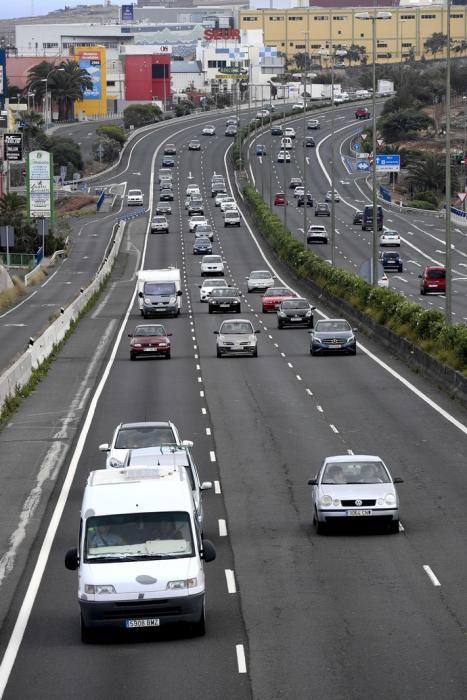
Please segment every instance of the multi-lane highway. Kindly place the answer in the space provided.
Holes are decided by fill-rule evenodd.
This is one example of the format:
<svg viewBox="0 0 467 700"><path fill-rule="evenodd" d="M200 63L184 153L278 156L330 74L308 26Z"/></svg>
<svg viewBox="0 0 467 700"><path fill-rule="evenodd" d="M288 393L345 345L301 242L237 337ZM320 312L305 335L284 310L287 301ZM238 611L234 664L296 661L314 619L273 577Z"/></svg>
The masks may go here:
<svg viewBox="0 0 467 700"><path fill-rule="evenodd" d="M70 422L76 431L40 483L48 498L40 516L21 513L31 556L19 553L14 565L22 572L2 629L0 687L4 698L189 698L322 699L373 698L464 698L467 685L466 647L467 605L465 594L467 520L464 508L466 412L363 337L356 357L310 357L306 330L278 330L275 315L262 315L260 295L244 293L241 312L260 330L258 358L216 358L214 334L223 317L212 316L199 300L200 258L191 254L192 239L184 206L186 186L194 181L201 187L207 215L215 230L214 251L226 258L227 279L246 291L245 275L269 263L268 252L244 222L239 230L224 229L221 215L210 196L211 173L222 172L232 181L225 152L231 141L223 135L224 115L208 118L219 128L216 137L200 137L200 123L172 124L163 136L152 134L132 147L125 172L111 180L144 189L150 213L158 198L157 172L165 139L177 144L176 187L169 235L148 235L149 217L129 225L124 255L102 300L67 343L51 373L13 419L0 438L8 460L1 491L19 504L28 494L28 465L51 460L51 449L64 442L70 406L77 399ZM77 541L81 493L89 470L105 466L97 447L121 420L172 419L183 437L194 441L193 451L201 478L215 481L215 490L205 496L205 534L216 544L218 559L207 566L207 635L195 640L173 631L132 639L125 635L93 646L81 645L75 574L64 569L63 552ZM400 486L402 531L394 535L366 530L317 536L312 525L308 479L314 476L325 455L352 453L378 454L405 483ZM172 360L129 361L128 336L140 318L135 297L135 268L179 266L184 284L182 315L165 323L172 333ZM351 206L337 204L339 261L351 268L369 241L350 226ZM313 152L310 156L310 182L315 195L328 189ZM355 195L357 184L338 185L344 199L355 206L367 195ZM193 135L202 138L202 152L189 152L185 146ZM304 215L289 208L288 217L299 227ZM295 287L294 282L275 270L279 282ZM320 147L323 164L330 160L325 151L327 141ZM288 173L299 174L300 155ZM328 311L314 298L318 316ZM420 238L416 245L432 245L430 237ZM283 166L273 165L273 179ZM330 132L323 126L318 141Z"/></svg>

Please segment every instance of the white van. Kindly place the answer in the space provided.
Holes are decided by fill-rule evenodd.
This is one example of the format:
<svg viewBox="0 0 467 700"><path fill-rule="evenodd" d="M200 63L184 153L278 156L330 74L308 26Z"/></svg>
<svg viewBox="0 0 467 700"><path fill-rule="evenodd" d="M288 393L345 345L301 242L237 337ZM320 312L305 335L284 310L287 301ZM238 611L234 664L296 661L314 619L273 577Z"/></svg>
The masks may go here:
<svg viewBox="0 0 467 700"><path fill-rule="evenodd" d="M290 150L293 149L292 137L282 137L281 140L281 148L286 150Z"/></svg>
<svg viewBox="0 0 467 700"><path fill-rule="evenodd" d="M92 471L89 476L82 503L78 547L68 550L65 557L65 567L70 570L78 570L78 600L81 612L81 636L84 643L92 642L96 629L131 630L164 626L176 623L189 623L196 635L205 635L205 578L203 563L215 560L215 548L209 540L202 539L197 521L189 479L184 469L163 467Z"/></svg>
<svg viewBox="0 0 467 700"><path fill-rule="evenodd" d="M138 298L141 315L145 318L155 315L177 316L180 312L181 308L181 298L182 294L181 285L181 278L180 269L173 267L151 270L141 270L138 274Z"/></svg>

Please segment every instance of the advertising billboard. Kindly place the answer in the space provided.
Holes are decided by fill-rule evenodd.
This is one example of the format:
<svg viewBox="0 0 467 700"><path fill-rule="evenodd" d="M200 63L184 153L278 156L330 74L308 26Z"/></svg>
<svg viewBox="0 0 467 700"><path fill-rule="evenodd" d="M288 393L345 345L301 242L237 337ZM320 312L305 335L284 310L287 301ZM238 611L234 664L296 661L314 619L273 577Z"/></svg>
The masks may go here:
<svg viewBox="0 0 467 700"><path fill-rule="evenodd" d="M6 66L6 52L4 48L0 48L0 109L4 109L6 93L7 93Z"/></svg>
<svg viewBox="0 0 467 700"><path fill-rule="evenodd" d="M46 151L30 151L28 158L27 183L27 190L28 212L30 218L49 218L52 216L53 200L53 178L52 155Z"/></svg>
<svg viewBox="0 0 467 700"><path fill-rule="evenodd" d="M104 47L96 46L90 47L77 47L74 53L75 59L81 68L87 71L92 81L92 87L84 91L83 99L75 102L75 114L79 114L89 116L98 116L106 113L107 109L107 88L106 53Z"/></svg>
<svg viewBox="0 0 467 700"><path fill-rule="evenodd" d="M134 19L134 14L133 5L122 5L121 8L121 20L122 22L129 21L133 21Z"/></svg>
<svg viewBox="0 0 467 700"><path fill-rule="evenodd" d="M21 161L23 158L23 150L22 133L6 133L3 138L4 144L4 160L11 161Z"/></svg>

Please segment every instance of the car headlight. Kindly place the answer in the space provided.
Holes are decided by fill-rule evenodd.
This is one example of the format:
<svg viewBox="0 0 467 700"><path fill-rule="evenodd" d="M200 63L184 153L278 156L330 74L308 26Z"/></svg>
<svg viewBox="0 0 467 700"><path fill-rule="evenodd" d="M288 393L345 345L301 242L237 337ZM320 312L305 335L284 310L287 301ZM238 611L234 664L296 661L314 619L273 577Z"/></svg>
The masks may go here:
<svg viewBox="0 0 467 700"><path fill-rule="evenodd" d="M145 299L144 297L144 303L146 304L150 304L151 302L150 298L146 297Z"/></svg>
<svg viewBox="0 0 467 700"><path fill-rule="evenodd" d="M305 314L306 317L310 317L312 315L312 311L310 310L308 310Z"/></svg>
<svg viewBox="0 0 467 700"><path fill-rule="evenodd" d="M112 457L111 459L110 457L109 463L110 467L114 468L118 468L123 466L123 462L122 462L114 457Z"/></svg>
<svg viewBox="0 0 467 700"><path fill-rule="evenodd" d="M106 594L115 594L116 591L113 585L109 584L85 584L84 589L85 593L93 595Z"/></svg>
<svg viewBox="0 0 467 700"><path fill-rule="evenodd" d="M169 302L171 304L175 304L176 300L176 297L174 296L172 297L170 297Z"/></svg>
<svg viewBox="0 0 467 700"><path fill-rule="evenodd" d="M355 336L354 335L350 335L347 339L346 342L349 343L353 342L355 340Z"/></svg>
<svg viewBox="0 0 467 700"><path fill-rule="evenodd" d="M179 580L170 581L167 583L166 590L178 590L196 587L197 585L197 577L192 578Z"/></svg>
<svg viewBox="0 0 467 700"><path fill-rule="evenodd" d="M284 311L280 311L279 310L278 315L282 317L286 317L286 313Z"/></svg>
<svg viewBox="0 0 467 700"><path fill-rule="evenodd" d="M159 347L164 348L162 347L167 347L168 345L168 343L159 343Z"/></svg>
<svg viewBox="0 0 467 700"><path fill-rule="evenodd" d="M132 346L138 348L142 347L142 344L140 343L135 343L133 344L132 342Z"/></svg>
<svg viewBox="0 0 467 700"><path fill-rule="evenodd" d="M323 495L320 501L321 505L327 507L332 505L333 501L332 497L329 495Z"/></svg>
<svg viewBox="0 0 467 700"><path fill-rule="evenodd" d="M312 336L313 343L314 342L320 344L322 343L321 339L318 337Z"/></svg>

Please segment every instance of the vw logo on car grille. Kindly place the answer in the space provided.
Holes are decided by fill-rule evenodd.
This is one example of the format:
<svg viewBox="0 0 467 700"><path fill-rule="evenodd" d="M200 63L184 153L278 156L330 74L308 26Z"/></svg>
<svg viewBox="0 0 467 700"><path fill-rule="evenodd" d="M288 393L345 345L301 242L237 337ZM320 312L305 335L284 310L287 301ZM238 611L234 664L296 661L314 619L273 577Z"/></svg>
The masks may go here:
<svg viewBox="0 0 467 700"><path fill-rule="evenodd" d="M357 506L361 506L362 504L362 500L360 499L356 499L355 501L355 505Z"/></svg>

